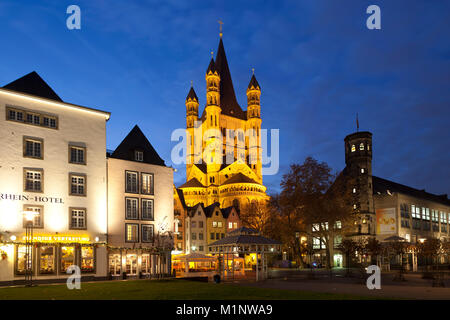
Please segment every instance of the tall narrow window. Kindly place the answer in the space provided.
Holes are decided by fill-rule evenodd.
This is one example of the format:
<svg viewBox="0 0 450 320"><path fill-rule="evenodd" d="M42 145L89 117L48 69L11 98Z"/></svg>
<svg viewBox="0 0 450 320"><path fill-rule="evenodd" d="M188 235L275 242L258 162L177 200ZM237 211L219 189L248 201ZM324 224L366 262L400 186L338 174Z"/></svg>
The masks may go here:
<svg viewBox="0 0 450 320"><path fill-rule="evenodd" d="M53 274L55 271L55 247L53 246L42 246L41 248L40 246L39 265L39 273L42 274Z"/></svg>
<svg viewBox="0 0 450 320"><path fill-rule="evenodd" d="M126 219L133 220L137 220L138 218L138 199L136 198L126 198Z"/></svg>
<svg viewBox="0 0 450 320"><path fill-rule="evenodd" d="M70 208L70 229L86 229L86 209L82 208Z"/></svg>
<svg viewBox="0 0 450 320"><path fill-rule="evenodd" d="M128 242L138 242L139 240L139 225L137 224L127 224L125 225L126 229L126 237L125 241Z"/></svg>
<svg viewBox="0 0 450 320"><path fill-rule="evenodd" d="M71 174L73 173L69 174L70 184L70 195L81 196L86 196L86 177L85 175Z"/></svg>
<svg viewBox="0 0 450 320"><path fill-rule="evenodd" d="M81 272L85 273L94 272L95 272L95 258L94 247L90 246L82 246L81 249Z"/></svg>
<svg viewBox="0 0 450 320"><path fill-rule="evenodd" d="M42 192L43 190L43 171L39 169L38 170L34 169L24 169L25 183L25 191L36 192Z"/></svg>
<svg viewBox="0 0 450 320"><path fill-rule="evenodd" d="M351 148L351 152L355 152L356 150L356 149L355 145L352 145Z"/></svg>
<svg viewBox="0 0 450 320"><path fill-rule="evenodd" d="M150 242L153 240L154 232L154 226L149 224L149 225L144 224L143 226L142 224L142 242Z"/></svg>
<svg viewBox="0 0 450 320"><path fill-rule="evenodd" d="M153 200L151 199L142 199L142 220L152 220L154 219L153 210Z"/></svg>
<svg viewBox="0 0 450 320"><path fill-rule="evenodd" d="M66 272L70 266L75 264L75 247L69 246L62 246L60 249L61 261L61 265L60 263L61 268L61 272L66 273Z"/></svg>
<svg viewBox="0 0 450 320"><path fill-rule="evenodd" d="M141 176L141 193L144 194L152 194L154 193L153 186L154 185L153 178L153 174L147 173L142 173Z"/></svg>
<svg viewBox="0 0 450 320"><path fill-rule="evenodd" d="M86 148L82 147L73 146L69 146L69 161L70 163L79 164L86 164Z"/></svg>
<svg viewBox="0 0 450 320"><path fill-rule="evenodd" d="M24 137L24 157L29 157L39 159L43 159L43 140L41 139Z"/></svg>
<svg viewBox="0 0 450 320"><path fill-rule="evenodd" d="M138 193L138 173L136 172L130 171L126 171L126 188L125 192L130 193Z"/></svg>

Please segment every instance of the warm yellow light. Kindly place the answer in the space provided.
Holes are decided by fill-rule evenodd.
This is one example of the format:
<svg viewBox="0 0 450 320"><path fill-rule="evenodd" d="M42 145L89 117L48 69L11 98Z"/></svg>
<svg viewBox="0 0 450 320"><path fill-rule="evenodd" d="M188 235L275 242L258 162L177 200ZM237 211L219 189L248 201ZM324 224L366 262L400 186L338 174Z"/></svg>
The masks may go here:
<svg viewBox="0 0 450 320"><path fill-rule="evenodd" d="M35 219L34 218L38 213L34 211L24 211L23 213L25 217L26 221L31 222Z"/></svg>
<svg viewBox="0 0 450 320"><path fill-rule="evenodd" d="M15 235L11 235L10 239L12 240L10 241L15 241L16 240L16 236Z"/></svg>

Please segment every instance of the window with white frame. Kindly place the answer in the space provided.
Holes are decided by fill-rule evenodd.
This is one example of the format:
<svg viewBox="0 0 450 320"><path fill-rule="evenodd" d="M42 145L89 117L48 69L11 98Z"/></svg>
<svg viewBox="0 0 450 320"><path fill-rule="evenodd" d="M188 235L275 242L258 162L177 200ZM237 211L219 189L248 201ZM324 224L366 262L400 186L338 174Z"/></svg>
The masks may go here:
<svg viewBox="0 0 450 320"><path fill-rule="evenodd" d="M33 158L42 159L43 157L43 141L42 139L34 138L24 138L24 156Z"/></svg>
<svg viewBox="0 0 450 320"><path fill-rule="evenodd" d="M139 242L139 225L137 224L126 224L125 227L126 234L125 235L125 241L127 242L131 242L136 243L134 242Z"/></svg>
<svg viewBox="0 0 450 320"><path fill-rule="evenodd" d="M84 208L70 208L70 229L86 229L86 209Z"/></svg>
<svg viewBox="0 0 450 320"><path fill-rule="evenodd" d="M43 207L41 206L35 206L27 205L25 206L24 207L24 211L28 211L33 212L33 227L36 228L42 228L44 227L43 222ZM27 222L24 218L24 227L26 226Z"/></svg>
<svg viewBox="0 0 450 320"><path fill-rule="evenodd" d="M126 171L126 188L125 192L130 193L138 193L138 173L136 172L130 171Z"/></svg>
<svg viewBox="0 0 450 320"><path fill-rule="evenodd" d="M154 193L153 188L153 174L147 173L142 173L141 176L141 193L144 194L148 194L152 195Z"/></svg>
<svg viewBox="0 0 450 320"><path fill-rule="evenodd" d="M85 175L71 174L69 175L70 179L70 195L85 196L86 194L86 177Z"/></svg>
<svg viewBox="0 0 450 320"><path fill-rule="evenodd" d="M126 219L131 220L137 220L138 218L138 199L136 198L127 198L125 199L126 203Z"/></svg>
<svg viewBox="0 0 450 320"><path fill-rule="evenodd" d="M153 210L153 199L142 199L142 219L145 220L152 220L154 219Z"/></svg>
<svg viewBox="0 0 450 320"><path fill-rule="evenodd" d="M41 170L30 169L26 169L24 170L25 182L25 191L36 192L42 192L43 190L42 186L43 182L43 171Z"/></svg>
<svg viewBox="0 0 450 320"><path fill-rule="evenodd" d="M142 242L149 242L153 241L154 233L154 226L150 224L143 224L142 227Z"/></svg>
<svg viewBox="0 0 450 320"><path fill-rule="evenodd" d="M86 164L86 159L85 155L86 151L86 148L82 147L73 146L69 146L69 153L70 155L69 162L75 164Z"/></svg>

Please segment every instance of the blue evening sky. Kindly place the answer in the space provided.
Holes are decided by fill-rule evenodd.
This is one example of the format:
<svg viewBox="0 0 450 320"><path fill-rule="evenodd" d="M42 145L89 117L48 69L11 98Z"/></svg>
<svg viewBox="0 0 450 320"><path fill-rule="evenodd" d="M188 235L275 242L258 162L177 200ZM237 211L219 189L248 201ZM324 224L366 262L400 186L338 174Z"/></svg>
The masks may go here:
<svg viewBox="0 0 450 320"><path fill-rule="evenodd" d="M204 74L210 59L210 51L217 49L219 40L217 19L224 20L224 43L239 104L246 110L245 91L253 69L262 88L262 110L263 128L280 128L280 171L279 175L263 177L270 193L278 190L282 173L287 172L290 163L303 162L307 155L327 162L336 172L344 168L344 137L356 130L355 113L359 113L360 129L373 132L373 174L400 183L439 194L450 193L450 127L450 1L366 1L360 0L228 1L141 1L137 0L117 1L16 1L0 0L0 84L4 85L34 70L38 72L64 101L110 111L112 116L107 126L107 148L114 149L135 124L139 125L166 163L171 166L170 155L173 145L169 138L173 129L185 127L185 99L192 79L202 109L205 103L205 85ZM82 15L81 30L67 30L66 25L66 7L72 4L79 5ZM366 29L366 8L372 4L381 6L382 30ZM174 183L179 186L185 179L184 166L177 166Z"/></svg>

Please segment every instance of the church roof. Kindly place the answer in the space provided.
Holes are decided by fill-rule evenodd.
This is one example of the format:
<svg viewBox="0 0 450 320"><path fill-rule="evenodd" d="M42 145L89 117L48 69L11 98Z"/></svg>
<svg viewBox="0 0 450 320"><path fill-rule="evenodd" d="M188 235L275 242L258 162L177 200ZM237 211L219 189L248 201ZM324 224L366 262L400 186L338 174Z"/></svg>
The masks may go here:
<svg viewBox="0 0 450 320"><path fill-rule="evenodd" d="M238 173L227 180L222 184L224 185L238 183L246 183L259 184L259 183L252 179L248 177L241 173Z"/></svg>
<svg viewBox="0 0 450 320"><path fill-rule="evenodd" d="M153 147L146 137L137 125L135 126L115 150L111 155L111 158L115 158L124 160L135 161L135 150L142 151L144 155L143 161L142 162L150 164L165 166L164 162Z"/></svg>
<svg viewBox="0 0 450 320"><path fill-rule="evenodd" d="M206 187L195 178L193 178L191 179L182 185L178 187L181 189L182 188L204 188Z"/></svg>
<svg viewBox="0 0 450 320"><path fill-rule="evenodd" d="M198 98L193 87L191 86L190 90L186 98L187 101L190 97L190 99L198 101Z"/></svg>
<svg viewBox="0 0 450 320"><path fill-rule="evenodd" d="M257 80L256 79L255 75L253 74L249 84L248 87L248 89L251 89L252 87L256 88L260 88L260 86Z"/></svg>
<svg viewBox="0 0 450 320"><path fill-rule="evenodd" d="M222 114L246 120L245 114L239 105L237 101L229 68L222 39L221 37L219 44L215 62L215 66L220 76L220 106L222 110Z"/></svg>
<svg viewBox="0 0 450 320"><path fill-rule="evenodd" d="M442 195L437 195L429 193L424 190L417 189L397 183L381 178L372 175L373 191L374 196L379 193L384 194L388 191L392 193L395 192L431 201L444 204L445 205L450 206L450 201L446 194Z"/></svg>
<svg viewBox="0 0 450 320"><path fill-rule="evenodd" d="M215 62L213 58L211 58L211 60L207 69L206 74L207 74L211 71L213 73L217 71L215 64Z"/></svg>
<svg viewBox="0 0 450 320"><path fill-rule="evenodd" d="M63 101L44 80L34 71L2 87L3 88L32 95L61 102Z"/></svg>

